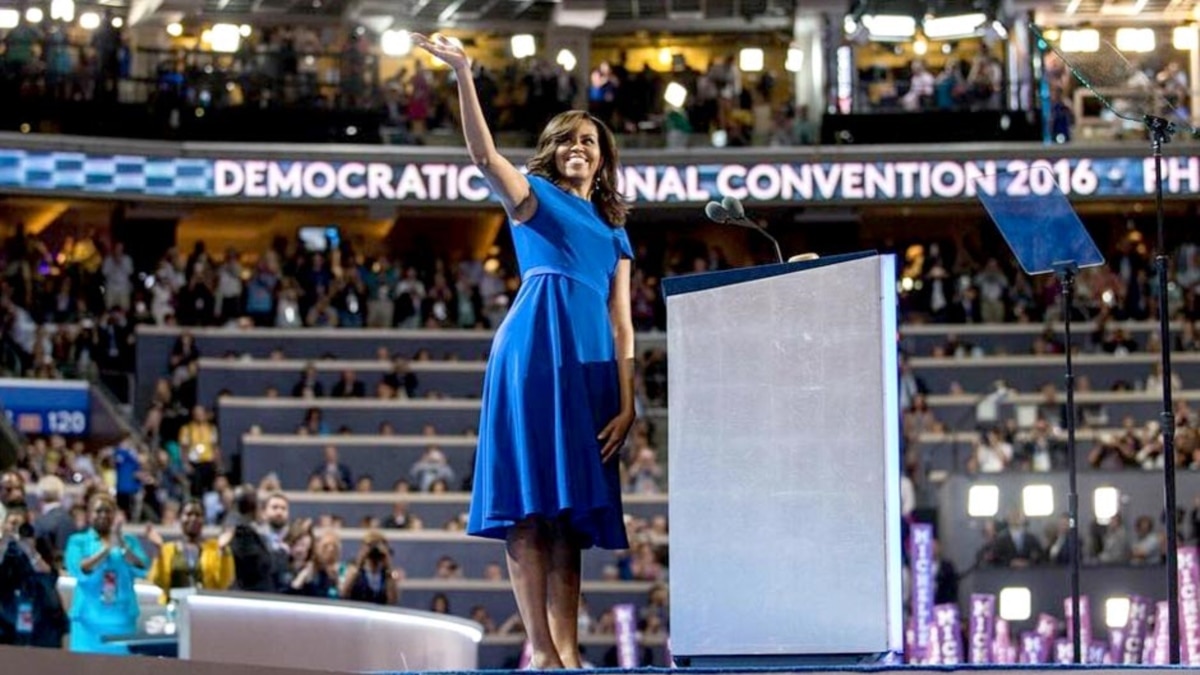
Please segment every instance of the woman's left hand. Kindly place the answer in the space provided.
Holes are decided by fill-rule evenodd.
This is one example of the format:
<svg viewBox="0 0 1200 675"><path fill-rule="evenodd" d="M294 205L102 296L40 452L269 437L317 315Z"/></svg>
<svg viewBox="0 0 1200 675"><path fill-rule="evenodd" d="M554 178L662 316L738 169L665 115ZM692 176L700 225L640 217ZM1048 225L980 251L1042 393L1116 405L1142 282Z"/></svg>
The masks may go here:
<svg viewBox="0 0 1200 675"><path fill-rule="evenodd" d="M596 438L603 443L601 450L601 456L602 462L608 462L619 452L627 435L635 420L636 416L633 411L623 411L615 416L601 431Z"/></svg>

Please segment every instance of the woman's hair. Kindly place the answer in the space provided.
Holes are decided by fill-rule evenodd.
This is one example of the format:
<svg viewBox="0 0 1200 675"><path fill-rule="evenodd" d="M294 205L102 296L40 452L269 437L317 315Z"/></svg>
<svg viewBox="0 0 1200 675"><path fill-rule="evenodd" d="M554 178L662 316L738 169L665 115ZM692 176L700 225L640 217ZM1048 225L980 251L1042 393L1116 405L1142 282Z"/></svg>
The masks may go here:
<svg viewBox="0 0 1200 675"><path fill-rule="evenodd" d="M181 514L189 508L194 508L198 510L201 517L206 518L206 509L202 500L195 498L188 498L179 509L179 513Z"/></svg>
<svg viewBox="0 0 1200 675"><path fill-rule="evenodd" d="M562 179L555 161L555 150L583 121L590 121L596 126L602 164L596 174L596 180L590 198L601 216L610 226L617 227L623 226L630 207L617 189L618 165L618 156L615 138L607 126L597 118L584 111L575 110L561 113L550 120L540 135L534 154L527 164L530 173L557 183Z"/></svg>
<svg viewBox="0 0 1200 675"><path fill-rule="evenodd" d="M87 504L89 512L99 503L103 503L115 509L117 508L117 504L116 500L112 495L105 491L97 491L90 495L87 500Z"/></svg>

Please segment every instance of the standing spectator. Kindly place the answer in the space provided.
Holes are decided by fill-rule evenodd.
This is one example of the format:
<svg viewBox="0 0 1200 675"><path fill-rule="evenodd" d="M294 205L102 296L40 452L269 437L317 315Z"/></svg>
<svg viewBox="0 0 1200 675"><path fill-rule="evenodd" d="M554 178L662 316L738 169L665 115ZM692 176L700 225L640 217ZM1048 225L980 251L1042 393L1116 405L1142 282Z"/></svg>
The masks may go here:
<svg viewBox="0 0 1200 675"><path fill-rule="evenodd" d="M217 273L217 284L215 298L217 312L220 323L227 323L236 319L242 315L242 310L241 306L244 289L242 278L242 270L237 251L231 248L227 250L225 259Z"/></svg>
<svg viewBox="0 0 1200 675"><path fill-rule="evenodd" d="M102 262L101 271L104 278L104 294L105 308L110 309L117 306L126 311L130 308L134 267L131 257L126 254L123 242L118 241L113 243L112 249Z"/></svg>
<svg viewBox="0 0 1200 675"><path fill-rule="evenodd" d="M116 446L113 452L113 458L116 475L115 491L117 504L127 522L132 522L138 520L139 511L138 498L142 491L142 482L141 478L142 468L137 451L133 446L131 438L126 438Z"/></svg>
<svg viewBox="0 0 1200 675"><path fill-rule="evenodd" d="M114 499L105 493L97 493L90 499L88 515L90 529L70 536L65 555L65 566L69 574L77 580L69 615L71 620L70 649L75 652L127 654L126 646L104 642L104 636L135 633L139 609L133 581L148 567L148 561L137 538L131 535L124 535L118 523L118 509Z"/></svg>
<svg viewBox="0 0 1200 675"><path fill-rule="evenodd" d="M397 584L401 572L392 566L391 553L386 539L382 533L373 529L364 534L362 546L355 563L346 569L340 592L341 597L350 600L385 605L394 605L398 602L399 592Z"/></svg>
<svg viewBox="0 0 1200 675"><path fill-rule="evenodd" d="M166 543L152 526L147 527L147 538L159 548L159 552L152 565L148 579L163 590L164 601L169 598L170 590L177 588L201 588L215 590L225 590L233 583L235 574L234 560L230 546L233 536L233 529L227 530L216 539L203 539L203 528L206 520L203 503L191 499L182 509L180 519L181 540Z"/></svg>
<svg viewBox="0 0 1200 675"><path fill-rule="evenodd" d="M291 592L302 596L325 598L340 598L340 587L344 570L341 561L341 542L336 533L327 530L316 542L314 555L301 569L291 582Z"/></svg>
<svg viewBox="0 0 1200 675"><path fill-rule="evenodd" d="M204 494L212 489L215 481L220 456L218 444L217 428L210 420L207 410L201 405L196 405L193 409L191 420L180 429L179 438L180 449L189 463L192 476L191 484L193 497L202 498Z"/></svg>
<svg viewBox="0 0 1200 675"><path fill-rule="evenodd" d="M63 505L62 500L65 487L62 480L56 476L50 475L42 478L38 484L41 513L34 522L35 535L38 540L44 542L43 548L53 551L57 555L61 555L65 549L68 538L77 531L68 509Z"/></svg>

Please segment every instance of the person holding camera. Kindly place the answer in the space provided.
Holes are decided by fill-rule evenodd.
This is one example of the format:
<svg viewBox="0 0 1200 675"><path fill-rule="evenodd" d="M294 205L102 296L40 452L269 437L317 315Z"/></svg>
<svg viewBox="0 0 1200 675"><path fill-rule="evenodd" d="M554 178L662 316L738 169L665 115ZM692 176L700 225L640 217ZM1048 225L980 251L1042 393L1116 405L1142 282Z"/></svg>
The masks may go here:
<svg viewBox="0 0 1200 675"><path fill-rule="evenodd" d="M17 504L8 509L0 502L0 644L60 648L67 629L67 619L55 586L58 575L36 548L34 531L28 520L24 506Z"/></svg>
<svg viewBox="0 0 1200 675"><path fill-rule="evenodd" d="M136 633L139 610L134 581L148 566L148 561L137 538L122 533L118 520L118 509L115 499L105 491L93 495L87 504L90 529L70 536L65 554L65 568L77 581L70 610L70 650L76 652L118 654L128 654L126 646L104 643L104 636Z"/></svg>
<svg viewBox="0 0 1200 675"><path fill-rule="evenodd" d="M384 535L376 530L370 530L364 536L363 542L355 563L347 569L341 587L341 597L345 599L383 605L396 605L399 597L398 583L401 577L401 571L392 567L391 553Z"/></svg>

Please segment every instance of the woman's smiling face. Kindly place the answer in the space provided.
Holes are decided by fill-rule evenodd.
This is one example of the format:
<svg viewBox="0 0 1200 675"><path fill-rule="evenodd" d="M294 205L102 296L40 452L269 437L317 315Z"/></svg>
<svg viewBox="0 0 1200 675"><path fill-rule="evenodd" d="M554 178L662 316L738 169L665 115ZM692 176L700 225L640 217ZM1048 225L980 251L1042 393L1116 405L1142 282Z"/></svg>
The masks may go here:
<svg viewBox="0 0 1200 675"><path fill-rule="evenodd" d="M595 124L588 120L583 120L557 142L555 149L555 164L558 174L567 182L573 185L590 186L602 165L602 160L598 130Z"/></svg>

